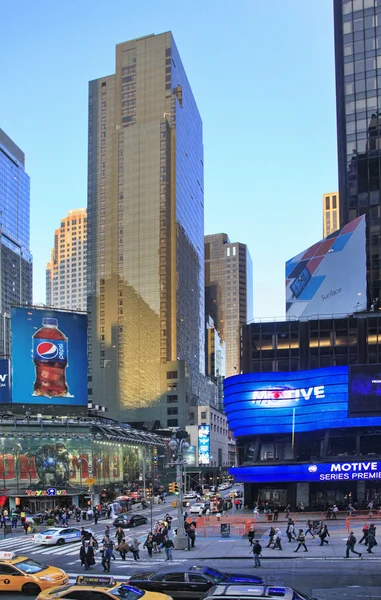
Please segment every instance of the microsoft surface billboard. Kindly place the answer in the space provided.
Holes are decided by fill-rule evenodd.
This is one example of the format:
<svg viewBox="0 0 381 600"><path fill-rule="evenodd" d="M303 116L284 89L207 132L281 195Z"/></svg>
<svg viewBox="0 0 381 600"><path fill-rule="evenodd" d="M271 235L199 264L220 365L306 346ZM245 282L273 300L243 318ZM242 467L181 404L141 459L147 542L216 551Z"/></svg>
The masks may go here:
<svg viewBox="0 0 381 600"><path fill-rule="evenodd" d="M351 313L365 310L367 305L366 282L365 216L361 216L349 223L339 230L287 261L285 266L286 284L286 313L288 317L308 317Z"/></svg>

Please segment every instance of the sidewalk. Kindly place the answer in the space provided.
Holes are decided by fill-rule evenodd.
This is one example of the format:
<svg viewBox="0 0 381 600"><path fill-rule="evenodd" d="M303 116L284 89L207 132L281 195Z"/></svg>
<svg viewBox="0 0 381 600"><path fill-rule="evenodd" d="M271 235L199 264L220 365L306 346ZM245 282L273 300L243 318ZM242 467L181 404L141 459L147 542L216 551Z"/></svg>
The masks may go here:
<svg viewBox="0 0 381 600"><path fill-rule="evenodd" d="M256 536L262 547L262 556L263 560L272 559L328 559L344 559L346 552L346 540L348 535L345 526L345 519L331 523L327 523L330 535L328 545L320 546L320 539L316 535L314 540L308 533L306 542L308 553L302 548L296 553L297 542L289 542L285 533L286 523L282 521L275 525L283 532L282 543L283 550L267 548L270 527L261 522L257 528L258 535ZM181 558L204 560L228 559L253 560L253 555L249 554L251 547L246 536L244 537L232 536L226 539L220 536L206 537L197 536L194 549L190 551L174 551L174 557ZM373 554L366 553L367 547L358 543L354 546L356 551L362 553L364 560L381 560L381 550L380 545L373 548ZM353 525L352 530L358 542L362 536L362 525ZM356 554L350 554L352 560L359 560ZM296 531L299 526L296 522Z"/></svg>

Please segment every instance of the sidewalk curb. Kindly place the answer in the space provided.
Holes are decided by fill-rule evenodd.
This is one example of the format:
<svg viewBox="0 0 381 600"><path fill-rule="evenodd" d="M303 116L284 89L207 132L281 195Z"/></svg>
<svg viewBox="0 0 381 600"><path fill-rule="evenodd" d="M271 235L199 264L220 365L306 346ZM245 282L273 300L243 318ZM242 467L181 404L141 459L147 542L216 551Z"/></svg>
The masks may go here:
<svg viewBox="0 0 381 600"><path fill-rule="evenodd" d="M277 556L261 556L261 561L272 560L326 560L330 561L335 560L335 561L342 560L354 560L358 561L360 559L356 558L335 557L313 556L308 557L300 556L295 557L291 556L284 556L281 555ZM247 560L253 562L253 558L248 556L210 556L206 557L195 557L194 560L201 560L205 561L212 560ZM379 557L364 557L360 560L373 561L381 561L381 556Z"/></svg>

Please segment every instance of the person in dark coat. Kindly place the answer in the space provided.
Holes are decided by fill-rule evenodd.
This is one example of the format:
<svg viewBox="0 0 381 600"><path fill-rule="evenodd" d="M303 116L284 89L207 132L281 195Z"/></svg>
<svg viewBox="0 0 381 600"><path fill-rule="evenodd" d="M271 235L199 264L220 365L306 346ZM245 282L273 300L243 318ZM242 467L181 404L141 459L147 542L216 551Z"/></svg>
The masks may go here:
<svg viewBox="0 0 381 600"><path fill-rule="evenodd" d="M361 558L362 554L354 550L354 549L356 542L356 538L353 533L354 532L350 532L346 542L346 554L345 558L349 558L349 552L356 554Z"/></svg>
<svg viewBox="0 0 381 600"><path fill-rule="evenodd" d="M327 539L325 538L330 537L327 526L324 524L321 529L320 534L319 532L319 537L321 541L320 546L323 546L325 542L327 544L329 543Z"/></svg>
<svg viewBox="0 0 381 600"><path fill-rule="evenodd" d="M251 526L249 531L248 534L248 538L250 545L253 545L253 543L255 535L255 530L253 526Z"/></svg>
<svg viewBox="0 0 381 600"><path fill-rule="evenodd" d="M94 565L95 563L94 551L92 546L91 546L89 541L85 541L82 545L80 551L80 555L81 565L85 567L85 570L89 570L90 566Z"/></svg>

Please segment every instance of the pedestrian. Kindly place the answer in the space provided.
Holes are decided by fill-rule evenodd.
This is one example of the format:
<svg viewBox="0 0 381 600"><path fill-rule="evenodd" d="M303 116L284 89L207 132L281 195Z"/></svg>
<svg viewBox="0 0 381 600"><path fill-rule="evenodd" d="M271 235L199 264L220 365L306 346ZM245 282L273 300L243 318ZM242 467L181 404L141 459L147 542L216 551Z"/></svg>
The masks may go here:
<svg viewBox="0 0 381 600"><path fill-rule="evenodd" d="M124 540L125 542L125 534L122 528L120 527L118 527L115 534L115 537L117 541L117 546L119 546ZM105 538L110 536L106 535L105 534Z"/></svg>
<svg viewBox="0 0 381 600"><path fill-rule="evenodd" d="M274 549L277 548L280 550L282 550L282 533L280 529L276 527L275 532L275 540Z"/></svg>
<svg viewBox="0 0 381 600"><path fill-rule="evenodd" d="M140 560L139 551L139 547L141 543L139 542L137 538L136 537L133 541L133 542L130 547L131 552L132 550L134 560L136 561Z"/></svg>
<svg viewBox="0 0 381 600"><path fill-rule="evenodd" d="M249 544L252 545L253 545L254 538L255 536L255 531L253 526L251 526L249 532L248 531L248 536Z"/></svg>
<svg viewBox="0 0 381 600"><path fill-rule="evenodd" d="M273 518L274 522L277 522L279 517L279 509L276 507L275 506L273 513Z"/></svg>
<svg viewBox="0 0 381 600"><path fill-rule="evenodd" d="M369 528L369 524L367 521L364 525L363 530L362 528L363 535L359 542L359 544L363 544L363 540L365 545L368 545L368 540L367 542Z"/></svg>
<svg viewBox="0 0 381 600"><path fill-rule="evenodd" d="M172 554L174 546L173 541L166 536L164 539L163 544L164 550L165 548L166 558L167 556L166 561L173 561Z"/></svg>
<svg viewBox="0 0 381 600"><path fill-rule="evenodd" d="M375 527L371 525L368 530L367 543L368 546L367 551L369 553L373 553L372 550L372 549L377 543L375 537L376 529Z"/></svg>
<svg viewBox="0 0 381 600"><path fill-rule="evenodd" d="M188 538L188 550L195 547L196 531L194 527L192 526L191 525L187 532Z"/></svg>
<svg viewBox="0 0 381 600"><path fill-rule="evenodd" d="M349 558L349 553L350 551L355 554L357 554L361 559L362 554L354 550L354 549L356 542L356 538L353 533L351 531L346 541L346 554L345 558Z"/></svg>
<svg viewBox="0 0 381 600"><path fill-rule="evenodd" d="M129 546L127 542L124 540L119 544L118 549L122 560L125 561L126 559L126 554L127 554L129 550ZM112 557L115 561L115 558L112 553Z"/></svg>
<svg viewBox="0 0 381 600"><path fill-rule="evenodd" d="M26 535L27 533L28 535L29 524L26 518L25 518L23 522L23 527Z"/></svg>
<svg viewBox="0 0 381 600"><path fill-rule="evenodd" d="M315 538L315 536L313 532L313 522L310 520L308 520L306 526L307 527L305 532L305 536L309 533L313 538L314 540Z"/></svg>
<svg viewBox="0 0 381 600"><path fill-rule="evenodd" d="M12 517L11 523L12 529L16 529L18 520L17 514L13 514Z"/></svg>
<svg viewBox="0 0 381 600"><path fill-rule="evenodd" d="M274 540L275 534L275 530L272 526L270 529L269 536L269 540L267 545L266 548L269 548L274 541L275 544L275 538Z"/></svg>
<svg viewBox="0 0 381 600"><path fill-rule="evenodd" d="M253 553L254 563L254 568L261 566L260 560L260 556L262 551L262 547L257 539L255 541L251 550L250 549L250 554L251 552Z"/></svg>
<svg viewBox="0 0 381 600"><path fill-rule="evenodd" d="M298 545L295 551L293 552L298 552L299 549L302 545L304 548L304 552L308 552L308 550L305 542L306 540L305 535L303 529L299 529L299 532L297 538Z"/></svg>
<svg viewBox="0 0 381 600"><path fill-rule="evenodd" d="M84 566L85 570L89 570L90 566L95 565L94 551L89 541L84 541L80 549L80 554L79 554L81 562L81 566Z"/></svg>
<svg viewBox="0 0 381 600"><path fill-rule="evenodd" d="M289 519L287 526L286 533L286 534L288 538L288 542L291 542L296 539L294 523L292 519Z"/></svg>
<svg viewBox="0 0 381 600"><path fill-rule="evenodd" d="M147 551L150 557L152 558L153 548L153 537L152 533L149 533L144 543L143 548L147 548Z"/></svg>
<svg viewBox="0 0 381 600"><path fill-rule="evenodd" d="M109 538L105 538L103 544L102 555L102 559L101 563L103 567L104 572L110 572L111 556L112 558L113 550L113 545L110 539Z"/></svg>
<svg viewBox="0 0 381 600"><path fill-rule="evenodd" d="M332 513L333 520L337 520L337 516L339 512L339 510L337 506L338 505L334 505L333 504Z"/></svg>
<svg viewBox="0 0 381 600"><path fill-rule="evenodd" d="M285 509L284 511L286 514L287 519L289 516L289 514L291 510L291 506L292 505L288 504Z"/></svg>
<svg viewBox="0 0 381 600"><path fill-rule="evenodd" d="M320 546L323 546L325 542L327 544L329 543L327 539L325 538L330 537L327 526L324 523L319 533L319 537L321 541Z"/></svg>
<svg viewBox="0 0 381 600"><path fill-rule="evenodd" d="M94 524L96 525L98 521L99 517L99 513L96 507L94 510Z"/></svg>

